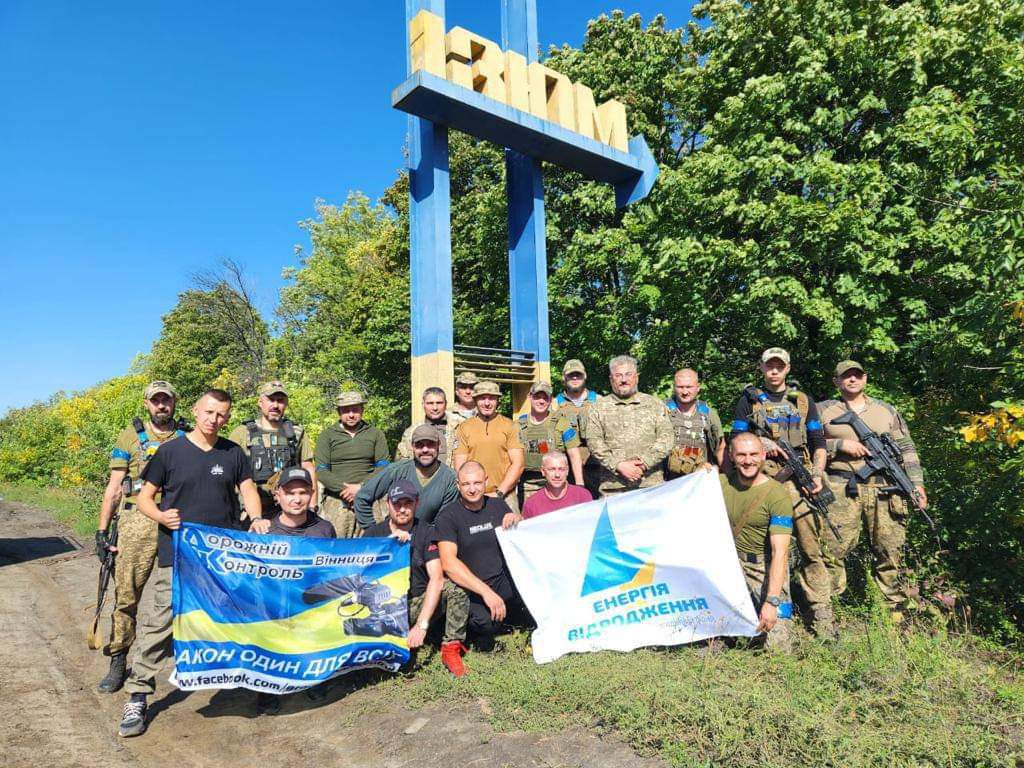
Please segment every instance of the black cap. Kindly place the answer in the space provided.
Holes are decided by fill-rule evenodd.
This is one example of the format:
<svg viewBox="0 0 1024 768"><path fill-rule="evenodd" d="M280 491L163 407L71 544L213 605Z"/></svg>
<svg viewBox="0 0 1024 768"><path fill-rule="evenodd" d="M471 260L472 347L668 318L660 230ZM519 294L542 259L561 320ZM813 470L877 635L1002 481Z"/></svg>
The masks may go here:
<svg viewBox="0 0 1024 768"><path fill-rule="evenodd" d="M393 503L403 499L407 499L417 501L419 497L419 489L408 479L400 478L390 488L388 492L388 499Z"/></svg>
<svg viewBox="0 0 1024 768"><path fill-rule="evenodd" d="M301 467L289 467L282 470L277 483L278 487L282 487L288 483L294 481L301 481L307 485L312 486L312 479L308 471Z"/></svg>

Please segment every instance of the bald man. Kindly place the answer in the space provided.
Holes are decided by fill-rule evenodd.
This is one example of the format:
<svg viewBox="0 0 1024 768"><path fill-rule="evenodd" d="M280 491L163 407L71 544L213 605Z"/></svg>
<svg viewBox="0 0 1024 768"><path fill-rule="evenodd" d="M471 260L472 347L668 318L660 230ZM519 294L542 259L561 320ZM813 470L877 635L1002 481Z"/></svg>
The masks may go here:
<svg viewBox="0 0 1024 768"><path fill-rule="evenodd" d="M671 479L689 474L707 463L722 465L725 449L724 433L719 415L714 407L699 398L701 386L697 372L691 368L681 368L674 376L673 396L665 402L673 428L675 443L666 460L666 476Z"/></svg>

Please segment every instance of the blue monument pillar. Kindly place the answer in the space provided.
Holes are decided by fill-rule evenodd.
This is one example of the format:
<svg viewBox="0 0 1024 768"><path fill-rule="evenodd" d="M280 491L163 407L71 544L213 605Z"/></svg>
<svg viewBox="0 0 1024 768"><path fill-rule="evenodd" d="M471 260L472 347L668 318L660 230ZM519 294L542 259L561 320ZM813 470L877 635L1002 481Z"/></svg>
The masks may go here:
<svg viewBox="0 0 1024 768"><path fill-rule="evenodd" d="M550 361L544 198L543 180L540 161L512 149L505 149L506 163L508 216L511 348L533 353L536 361L535 380L551 381ZM501 0L502 38L503 49L524 55L528 64L538 61L538 42L536 0ZM527 411L529 384L513 384L513 407L518 411Z"/></svg>
<svg viewBox="0 0 1024 768"><path fill-rule="evenodd" d="M414 425L423 420L420 394L429 386L441 386L447 393L449 402L453 402L454 361L453 355L452 264L451 250L448 127L410 114L409 119L409 183L411 355L412 415ZM445 0L406 0L406 34L408 51L410 22L422 9L444 18Z"/></svg>

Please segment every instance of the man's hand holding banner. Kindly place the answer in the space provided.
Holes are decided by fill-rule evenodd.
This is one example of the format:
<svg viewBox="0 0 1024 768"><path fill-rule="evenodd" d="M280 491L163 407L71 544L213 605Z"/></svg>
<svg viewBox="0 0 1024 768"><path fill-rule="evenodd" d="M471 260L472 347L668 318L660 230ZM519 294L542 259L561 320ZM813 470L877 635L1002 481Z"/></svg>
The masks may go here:
<svg viewBox="0 0 1024 768"><path fill-rule="evenodd" d="M498 538L515 583L537 623L532 639L534 659L541 664L571 652L610 650L628 651L641 646L682 644L717 636L755 636L757 619L737 558L717 473L701 471L657 487L614 496L531 519L513 529L498 531Z"/></svg>

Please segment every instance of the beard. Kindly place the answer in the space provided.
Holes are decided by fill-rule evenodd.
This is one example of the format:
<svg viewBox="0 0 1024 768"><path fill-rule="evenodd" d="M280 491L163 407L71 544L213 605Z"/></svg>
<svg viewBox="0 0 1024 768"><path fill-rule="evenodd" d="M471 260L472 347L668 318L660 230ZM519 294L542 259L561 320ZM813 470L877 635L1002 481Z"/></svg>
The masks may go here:
<svg viewBox="0 0 1024 768"><path fill-rule="evenodd" d="M173 424L174 418L174 413L169 413L167 414L158 414L151 416L151 421L154 426L162 430Z"/></svg>

